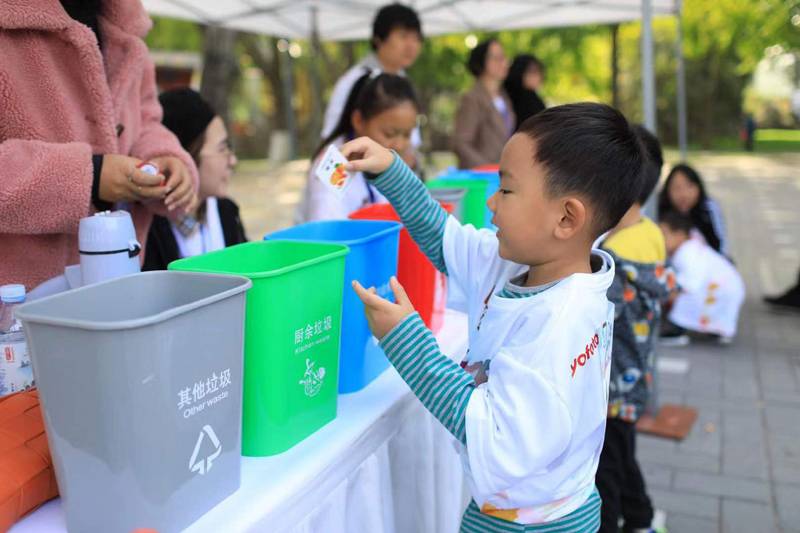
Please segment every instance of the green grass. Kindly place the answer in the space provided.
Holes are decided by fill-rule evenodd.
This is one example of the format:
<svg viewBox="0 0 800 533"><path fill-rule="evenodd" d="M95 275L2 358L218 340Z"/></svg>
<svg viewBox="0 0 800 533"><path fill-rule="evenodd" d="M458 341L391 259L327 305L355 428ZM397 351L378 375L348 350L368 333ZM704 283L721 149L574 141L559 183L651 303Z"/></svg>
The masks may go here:
<svg viewBox="0 0 800 533"><path fill-rule="evenodd" d="M776 129L760 129L756 130L755 141L755 148L754 153L800 152L800 130ZM731 152L746 153L742 142L737 135L728 137L722 137L714 139L710 151L730 153ZM706 150L697 143L690 142L689 151L695 151Z"/></svg>
<svg viewBox="0 0 800 533"><path fill-rule="evenodd" d="M800 152L800 130L765 129L763 130L757 130L755 136L755 150L758 152Z"/></svg>
<svg viewBox="0 0 800 533"><path fill-rule="evenodd" d="M800 130L776 129L760 129L756 131L756 141L771 142L791 142L800 143Z"/></svg>

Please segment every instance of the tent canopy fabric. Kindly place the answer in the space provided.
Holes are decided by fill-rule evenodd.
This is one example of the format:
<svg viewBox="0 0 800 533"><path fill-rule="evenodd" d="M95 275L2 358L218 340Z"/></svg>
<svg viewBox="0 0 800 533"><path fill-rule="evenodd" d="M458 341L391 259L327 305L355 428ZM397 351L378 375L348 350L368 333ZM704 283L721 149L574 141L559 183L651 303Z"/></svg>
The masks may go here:
<svg viewBox="0 0 800 533"><path fill-rule="evenodd" d="M143 0L144 7L153 15L184 19L248 32L288 38L308 38L316 24L320 39L337 41L365 39L370 37L372 20L377 9L392 0ZM642 19L642 0L418 0L410 4L420 13L425 36L475 31L493 31L542 27L557 27L615 23ZM653 16L674 15L679 11L675 0L652 0Z"/></svg>

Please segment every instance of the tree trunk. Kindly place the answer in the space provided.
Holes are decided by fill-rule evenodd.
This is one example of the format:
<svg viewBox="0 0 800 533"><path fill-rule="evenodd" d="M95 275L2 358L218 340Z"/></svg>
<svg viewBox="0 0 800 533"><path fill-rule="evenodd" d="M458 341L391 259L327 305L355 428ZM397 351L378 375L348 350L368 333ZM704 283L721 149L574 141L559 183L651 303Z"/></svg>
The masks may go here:
<svg viewBox="0 0 800 533"><path fill-rule="evenodd" d="M311 83L311 114L307 132L309 145L313 147L317 144L323 124L322 93L322 85L320 75L320 64L321 56L323 56L321 43L317 29L317 8L312 6L312 33L310 38L311 50L311 56L309 76Z"/></svg>
<svg viewBox="0 0 800 533"><path fill-rule="evenodd" d="M271 92L274 98L274 112L270 119L274 129L282 130L287 129L285 106L287 101L283 81L281 77L281 62L285 59L282 54L278 52L276 47L277 39L251 35L246 37L243 41L246 52L252 59L256 67L261 70L270 87Z"/></svg>
<svg viewBox="0 0 800 533"><path fill-rule="evenodd" d="M345 71L351 67L356 63L355 50L355 43L352 41L347 41L342 44L343 50L343 54L346 60L346 64ZM798 63L800 66L800 57Z"/></svg>
<svg viewBox="0 0 800 533"><path fill-rule="evenodd" d="M229 118L229 99L238 71L237 63L234 52L234 47L237 35L235 31L214 26L207 26L204 35L203 68L200 93L214 108L219 115L227 122Z"/></svg>

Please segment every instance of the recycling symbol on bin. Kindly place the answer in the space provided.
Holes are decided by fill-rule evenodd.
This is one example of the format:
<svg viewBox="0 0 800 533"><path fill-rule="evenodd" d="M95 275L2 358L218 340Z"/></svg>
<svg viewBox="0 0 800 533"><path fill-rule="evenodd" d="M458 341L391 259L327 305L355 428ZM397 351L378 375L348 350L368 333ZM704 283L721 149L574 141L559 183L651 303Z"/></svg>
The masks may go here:
<svg viewBox="0 0 800 533"><path fill-rule="evenodd" d="M191 472L196 472L203 475L211 470L213 461L221 454L222 448L219 440L213 429L210 425L205 425L199 435L195 447L189 463L189 468ZM213 451L207 455L201 456L201 451L204 447L203 444L206 440L206 436L213 447Z"/></svg>

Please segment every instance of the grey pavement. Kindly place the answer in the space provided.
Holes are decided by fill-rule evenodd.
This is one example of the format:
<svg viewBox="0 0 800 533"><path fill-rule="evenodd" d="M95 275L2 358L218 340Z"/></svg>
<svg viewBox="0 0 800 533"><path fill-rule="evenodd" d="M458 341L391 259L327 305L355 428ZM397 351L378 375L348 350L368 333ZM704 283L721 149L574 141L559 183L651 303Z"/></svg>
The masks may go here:
<svg viewBox="0 0 800 533"><path fill-rule="evenodd" d="M659 349L660 360L688 361L688 373L660 372L660 400L693 406L699 410L699 418L689 436L681 443L640 435L637 448L655 506L667 510L667 527L671 533L718 532L800 532L800 314L775 313L760 302L763 295L779 292L796 281L800 262L800 154L775 156L707 155L692 159L707 181L711 194L722 204L732 245L732 254L747 286L747 299L742 312L739 334L734 344L723 348L712 343L696 343L687 348Z"/></svg>
<svg viewBox="0 0 800 533"><path fill-rule="evenodd" d="M648 436L638 437L638 452L654 505L666 511L669 533L731 532L736 533L800 532L800 314L774 313L761 302L762 295L778 292L796 281L800 264L800 154L740 155L698 154L691 159L705 178L712 195L721 203L725 214L733 256L747 285L747 299L742 312L739 334L733 345L724 347L702 342L680 349L660 349L659 356L669 369L660 372L659 401L693 406L699 410L699 420L682 443ZM243 162L232 185L231 195L239 202L250 240L261 238L266 232L289 226L306 178L307 162L299 161L272 167L263 162ZM442 169L448 161L440 158Z"/></svg>

